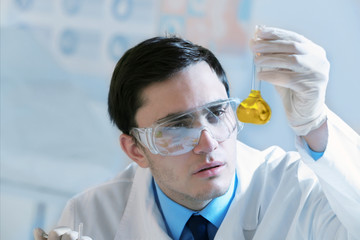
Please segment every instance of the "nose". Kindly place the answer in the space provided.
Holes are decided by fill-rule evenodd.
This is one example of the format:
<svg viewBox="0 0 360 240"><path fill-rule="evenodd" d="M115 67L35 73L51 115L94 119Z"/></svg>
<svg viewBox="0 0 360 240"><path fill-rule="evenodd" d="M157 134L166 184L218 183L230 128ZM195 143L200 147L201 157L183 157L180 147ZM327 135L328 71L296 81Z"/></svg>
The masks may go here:
<svg viewBox="0 0 360 240"><path fill-rule="evenodd" d="M218 146L218 141L211 136L210 132L207 132L209 131L205 129L203 130L202 130L198 144L193 148L194 153L197 154L204 154L209 153L215 150Z"/></svg>

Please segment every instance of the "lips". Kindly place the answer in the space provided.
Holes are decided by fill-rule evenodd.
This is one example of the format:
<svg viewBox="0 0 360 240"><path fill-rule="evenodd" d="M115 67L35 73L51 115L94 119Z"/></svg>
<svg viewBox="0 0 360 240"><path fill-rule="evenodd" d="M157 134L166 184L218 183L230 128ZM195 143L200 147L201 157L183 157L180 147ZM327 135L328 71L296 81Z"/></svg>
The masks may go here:
<svg viewBox="0 0 360 240"><path fill-rule="evenodd" d="M221 164L211 164L201 167L201 169L196 172L199 172L204 171L214 168L221 166Z"/></svg>
<svg viewBox="0 0 360 240"><path fill-rule="evenodd" d="M194 172L194 175L201 177L212 177L218 175L225 165L225 163L221 162L211 162L213 163L208 163L201 166Z"/></svg>

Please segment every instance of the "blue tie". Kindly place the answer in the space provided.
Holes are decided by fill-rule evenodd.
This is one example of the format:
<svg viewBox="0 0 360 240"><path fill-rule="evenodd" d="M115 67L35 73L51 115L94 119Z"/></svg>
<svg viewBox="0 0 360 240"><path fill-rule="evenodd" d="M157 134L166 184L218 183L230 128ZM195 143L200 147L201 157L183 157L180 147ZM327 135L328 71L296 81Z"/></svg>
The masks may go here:
<svg viewBox="0 0 360 240"><path fill-rule="evenodd" d="M194 240L207 240L209 239L208 235L207 226L209 222L205 218L200 215L192 215L189 219L186 225L190 230L194 238Z"/></svg>

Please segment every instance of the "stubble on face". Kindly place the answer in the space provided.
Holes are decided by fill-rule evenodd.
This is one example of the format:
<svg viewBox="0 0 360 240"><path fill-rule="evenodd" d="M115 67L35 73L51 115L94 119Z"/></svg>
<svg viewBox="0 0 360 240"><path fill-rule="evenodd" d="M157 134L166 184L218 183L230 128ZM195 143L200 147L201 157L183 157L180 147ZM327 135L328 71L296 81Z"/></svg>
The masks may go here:
<svg viewBox="0 0 360 240"><path fill-rule="evenodd" d="M176 168L177 164L167 164L167 168L164 168L164 163L159 165L159 161L187 161L184 159L169 159L165 157L159 157L159 155L153 155L144 149L144 153L148 162L150 170L156 182L162 191L171 199L181 205L190 209L198 211L202 209L215 198L222 196L227 192L231 184L232 177L222 180L219 184L219 177L211 177L203 181L204 187L199 187L199 181L195 184L191 184L191 182L184 182L185 175L179 175ZM233 176L235 172L234 163L229 158L225 167L229 169L229 175ZM211 157L208 155L201 155L199 158L199 162L203 162L208 161L205 159ZM226 183L222 182L226 180ZM190 174L188 177L191 178Z"/></svg>

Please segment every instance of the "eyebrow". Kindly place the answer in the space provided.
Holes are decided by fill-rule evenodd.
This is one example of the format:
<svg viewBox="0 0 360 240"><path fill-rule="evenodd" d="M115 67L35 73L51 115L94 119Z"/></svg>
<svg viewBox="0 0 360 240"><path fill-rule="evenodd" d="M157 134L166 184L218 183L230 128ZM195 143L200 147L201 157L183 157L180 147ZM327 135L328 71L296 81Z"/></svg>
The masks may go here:
<svg viewBox="0 0 360 240"><path fill-rule="evenodd" d="M169 114L164 117L157 120L156 123L161 123L167 120L174 118L178 116L180 116L187 113L193 111L191 110L187 111L179 112L171 113Z"/></svg>
<svg viewBox="0 0 360 240"><path fill-rule="evenodd" d="M182 111L171 113L162 118L158 119L155 123L160 123L169 119L174 118L181 115L189 113L193 111L198 108L202 108L207 107L207 106L217 104L215 103L223 104L224 100L225 101L230 99L218 99L220 100L213 101L198 107L196 107L186 111Z"/></svg>

